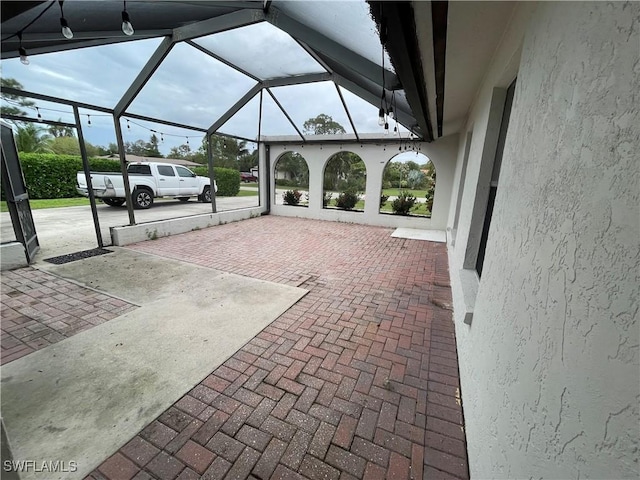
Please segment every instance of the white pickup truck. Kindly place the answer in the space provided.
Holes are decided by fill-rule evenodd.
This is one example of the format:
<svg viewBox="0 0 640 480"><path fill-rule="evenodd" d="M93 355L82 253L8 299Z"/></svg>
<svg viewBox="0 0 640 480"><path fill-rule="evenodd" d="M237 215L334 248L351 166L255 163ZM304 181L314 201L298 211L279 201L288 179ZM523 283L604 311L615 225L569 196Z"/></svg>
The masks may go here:
<svg viewBox="0 0 640 480"><path fill-rule="evenodd" d="M172 197L186 202L191 197L196 197L203 202L211 202L210 178L198 176L186 167L166 163L150 162L138 162L129 164L127 168L131 192L129 196L125 191L124 180L122 174L90 172L94 196L100 199L107 205L117 207L121 206L131 197L135 209L149 209L153 204L154 198L161 197ZM77 172L77 191L84 196L88 196L88 191L86 179L84 172ZM214 182L214 192L218 190Z"/></svg>

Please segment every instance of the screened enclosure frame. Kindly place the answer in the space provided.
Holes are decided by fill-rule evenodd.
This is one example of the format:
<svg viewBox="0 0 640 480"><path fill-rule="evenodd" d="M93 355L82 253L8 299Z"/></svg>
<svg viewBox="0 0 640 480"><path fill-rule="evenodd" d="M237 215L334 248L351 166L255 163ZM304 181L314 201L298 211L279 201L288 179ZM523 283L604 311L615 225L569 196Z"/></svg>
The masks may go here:
<svg viewBox="0 0 640 480"><path fill-rule="evenodd" d="M177 43L183 43L230 67L256 83L229 108L215 118L206 130L207 135L221 134L251 142L260 142L260 138L253 139L223 132L220 128L259 93L266 90L300 137L301 142L314 141L302 133L287 111L272 93L272 88L331 81L335 84L337 93L356 140L360 140L360 133L338 86L346 89L375 107L379 107L382 99L389 103L395 96L395 120L419 137L424 137L408 104L400 95L402 88L395 73L302 22L286 12L286 1L276 7L275 2L250 1L246 2L203 1L194 6L192 2L146 2L129 2L129 11L139 8L136 24L144 13L144 22L130 38L117 31L105 31L102 24L85 21L87 27L77 22L78 27L87 30L76 31L73 40L60 39L58 15L53 8L51 12L44 11L56 0L50 0L17 15L3 22L2 59L16 58L21 44L32 55L153 38L162 38L161 42L125 92L113 108L114 115L200 131L201 127L160 120L152 116L138 114L129 108ZM198 42L205 38L264 23L269 24L288 35L293 43L324 71L314 73L262 78L239 65L234 60L206 48ZM95 2L78 1L67 4L66 15L71 22L74 7L81 6L89 14L106 17L110 12L118 13L122 3L114 1ZM22 32L19 28L40 9L46 13L29 29ZM174 15L182 15L182 26L175 26ZM37 26L40 31L31 33Z"/></svg>
<svg viewBox="0 0 640 480"><path fill-rule="evenodd" d="M211 136L215 134L255 143L262 144L263 99L266 92L295 131L300 142L320 143L337 139L313 135L305 135L273 92L275 88L332 81L335 85L336 95L354 134L341 135L341 141L371 142L374 138L395 143L399 139L360 133L340 88L344 88L377 109L384 102L394 102L395 120L417 137L424 137L407 101L401 96L402 86L394 72L372 60L288 14L286 2L240 1L161 2L131 1L126 5L137 25L133 36L126 36L116 29L104 31L105 18L119 15L122 4L118 1L76 1L66 4L65 15L74 29L73 41L61 38L57 10L49 8L58 2L50 0L41 2L3 2L2 43L2 59L17 58L21 47L26 48L30 55L44 54L153 38L163 39L113 108L7 87L1 89L2 93L71 106L77 118L78 108L110 114L113 118L125 189L130 190L125 158L121 119L135 119L202 133L206 136L207 154L211 186L214 181ZM253 82L253 86L205 128L139 114L129 108L177 44L187 45L233 69ZM236 32L265 22L285 34L317 67L313 73L262 78L232 59L203 46L199 40L228 32ZM259 94L260 103L256 139L226 133L220 128ZM135 216L131 202L126 202L130 224L135 225ZM216 214L216 197L212 194L212 212ZM98 243L102 243L96 217L95 220ZM73 126L81 133L79 116ZM385 53L377 39L382 59ZM84 20L73 21L75 13ZM32 119L21 118L14 120L37 121ZM5 15L5 8L14 10ZM94 212L96 201L91 201Z"/></svg>

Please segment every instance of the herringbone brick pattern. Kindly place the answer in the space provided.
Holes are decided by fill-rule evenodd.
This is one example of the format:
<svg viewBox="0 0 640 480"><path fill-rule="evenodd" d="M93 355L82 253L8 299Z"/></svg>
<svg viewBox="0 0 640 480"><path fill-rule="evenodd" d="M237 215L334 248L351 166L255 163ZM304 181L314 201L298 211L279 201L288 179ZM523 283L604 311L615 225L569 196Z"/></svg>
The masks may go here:
<svg viewBox="0 0 640 480"><path fill-rule="evenodd" d="M29 267L1 273L0 277L2 290L1 295L1 358L0 363L5 364L38 350L119 316L137 307L120 299L85 288L63 279L42 271Z"/></svg>
<svg viewBox="0 0 640 480"><path fill-rule="evenodd" d="M96 469L88 478L99 479L238 479L297 478L320 479L443 479L468 477L465 437L459 391L458 369L451 310L446 248L443 244L391 238L391 229L279 217L264 217L139 244L134 249L248 276L302 286L310 292Z"/></svg>

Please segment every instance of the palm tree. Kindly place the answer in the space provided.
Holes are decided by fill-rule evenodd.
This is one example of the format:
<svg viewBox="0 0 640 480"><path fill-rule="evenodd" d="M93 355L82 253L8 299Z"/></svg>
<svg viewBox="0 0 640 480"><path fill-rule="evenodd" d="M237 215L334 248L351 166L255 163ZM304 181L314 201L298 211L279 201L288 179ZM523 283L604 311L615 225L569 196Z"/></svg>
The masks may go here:
<svg viewBox="0 0 640 480"><path fill-rule="evenodd" d="M47 134L43 134L44 129L33 124L30 123L22 127L18 127L15 136L16 144L18 152L31 153L51 153L52 151L50 147L51 136Z"/></svg>

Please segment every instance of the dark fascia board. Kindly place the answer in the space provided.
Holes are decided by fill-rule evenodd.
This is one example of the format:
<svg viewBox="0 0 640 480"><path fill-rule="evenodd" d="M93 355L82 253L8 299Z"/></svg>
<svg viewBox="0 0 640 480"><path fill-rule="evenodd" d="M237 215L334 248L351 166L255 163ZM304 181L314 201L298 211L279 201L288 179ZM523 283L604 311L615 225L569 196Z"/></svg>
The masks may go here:
<svg viewBox="0 0 640 480"><path fill-rule="evenodd" d="M385 45L393 64L397 75L403 87L414 116L426 141L433 141L434 137L426 91L426 86L416 32L413 8L408 1L389 2L369 0L371 13L379 28L381 24L386 25L387 38Z"/></svg>
<svg viewBox="0 0 640 480"><path fill-rule="evenodd" d="M0 1L1 15L4 22L18 16L27 11L31 10L41 4L47 2L41 1Z"/></svg>
<svg viewBox="0 0 640 480"><path fill-rule="evenodd" d="M440 0L431 2L432 12L434 63L436 98L436 107L438 136L442 136L443 130L444 97L446 56L447 31L448 9L448 1L443 1Z"/></svg>

